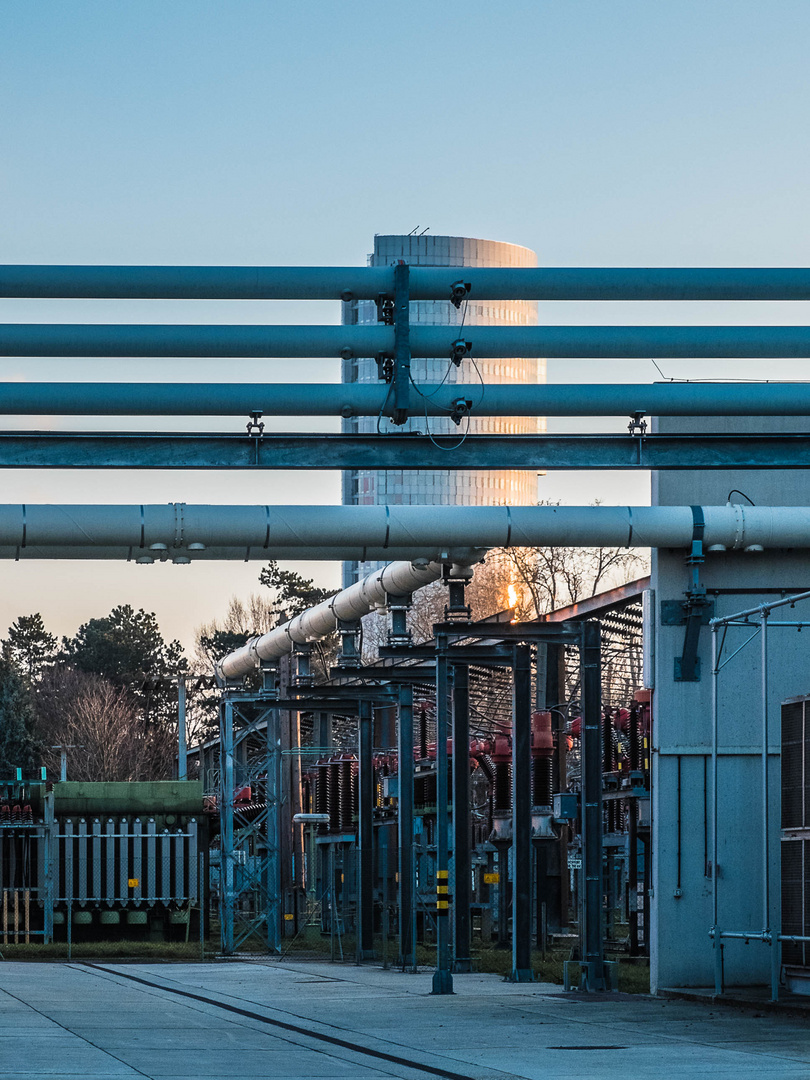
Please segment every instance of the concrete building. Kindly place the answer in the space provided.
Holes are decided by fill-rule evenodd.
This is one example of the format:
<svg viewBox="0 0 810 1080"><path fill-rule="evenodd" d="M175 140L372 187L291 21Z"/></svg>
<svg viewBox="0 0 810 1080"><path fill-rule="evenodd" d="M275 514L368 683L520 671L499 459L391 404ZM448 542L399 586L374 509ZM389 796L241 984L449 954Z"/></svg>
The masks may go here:
<svg viewBox="0 0 810 1080"><path fill-rule="evenodd" d="M496 471L452 469L452 452L448 450L446 470L360 470L343 473L343 505L395 504L526 505L537 501L537 473L522 470ZM393 265L402 260L413 266L530 267L538 265L535 253L522 246L495 241L425 234L421 235L376 235L369 265ZM472 401L483 383L535 383L545 380L545 361L533 359L496 359L474 362L467 359L458 367L448 357L412 360L415 398L422 383L469 384ZM411 302L410 321L415 324L488 325L536 325L538 320L536 302L490 302L482 298L455 308L449 301ZM457 439L468 433L534 433L545 425L540 419L479 417L457 426L448 418L413 418L401 429ZM343 382L378 382L376 360L351 358L343 363ZM376 304L371 301L354 301L343 305L343 324L376 323ZM343 431L353 433L374 433L378 422L373 416L344 420ZM378 564L344 564L344 585L348 585Z"/></svg>
<svg viewBox="0 0 810 1080"><path fill-rule="evenodd" d="M680 682L675 665L684 648L685 627L672 617L672 601L682 602L693 577L681 551L653 550L654 626L645 629L654 635L653 843L651 980L653 988L714 985L716 956L709 933L713 923L712 876L712 660L710 628L703 625L699 640L699 679ZM767 690L763 696L761 637L756 616L749 628L729 628L718 678L718 817L717 840L718 927L721 931L757 933L780 926L780 708L785 699L810 693L810 638L793 627L770 627L767 660ZM711 617L725 617L810 589L807 551L756 549L743 551L709 551L699 570L700 584L706 585ZM758 505L810 506L810 477L806 471L720 471L653 473L653 505L746 503L746 497ZM769 982L773 948L752 935L723 941L723 980L729 988ZM807 424L792 418L731 418L713 422L674 418L657 420L657 430L707 432L807 431ZM764 813L762 774L763 697L768 713L768 811ZM810 618L808 601L796 606L775 611L771 622ZM763 824L768 823L769 881L764 874Z"/></svg>

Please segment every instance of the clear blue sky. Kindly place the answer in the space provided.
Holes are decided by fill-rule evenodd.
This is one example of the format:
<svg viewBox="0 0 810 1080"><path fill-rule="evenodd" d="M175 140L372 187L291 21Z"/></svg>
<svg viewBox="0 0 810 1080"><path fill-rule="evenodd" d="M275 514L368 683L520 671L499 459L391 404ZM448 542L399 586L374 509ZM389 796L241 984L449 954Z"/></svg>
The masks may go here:
<svg viewBox="0 0 810 1080"><path fill-rule="evenodd" d="M539 0L511 3L405 4L197 0L4 0L0 10L0 254L2 262L347 264L364 262L374 232L430 231L501 239L528 245L546 265L807 265L810 225L807 195L810 15L809 0ZM35 564L0 567L0 634L17 614L39 609L59 633L124 599L154 609L167 631L188 641L193 624L220 612L231 592L246 593L256 583L255 567L60 566L57 590L52 569ZM15 474L2 475L2 501L338 501L337 476L126 475ZM338 314L331 305L42 303L4 301L0 305L3 320L154 321L332 321ZM283 363L124 362L0 361L0 378L289 378ZM810 321L805 306L546 305L540 318L555 322ZM567 500L644 501L643 478L548 477L540 494ZM549 363L549 381L654 379L650 363L602 365L584 361ZM757 365L699 364L664 364L665 375L762 377ZM329 364L312 362L305 374L315 380L338 377ZM804 365L769 365L768 376L804 376Z"/></svg>

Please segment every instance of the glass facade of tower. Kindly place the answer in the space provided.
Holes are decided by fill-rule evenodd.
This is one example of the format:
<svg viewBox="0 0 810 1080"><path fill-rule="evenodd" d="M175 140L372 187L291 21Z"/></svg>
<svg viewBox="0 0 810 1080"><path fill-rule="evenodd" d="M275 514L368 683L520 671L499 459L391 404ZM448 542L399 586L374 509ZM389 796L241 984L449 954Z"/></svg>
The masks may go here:
<svg viewBox="0 0 810 1080"><path fill-rule="evenodd" d="M524 505L537 502L537 473L515 470L495 471L452 469L452 451L447 452L447 468L435 470L371 469L343 472L343 503L349 505L401 504ZM377 235L368 265L393 265L401 260L413 266L481 267L485 266L530 267L538 265L535 253L524 247L495 241L428 235ZM545 380L545 361L534 359L491 359L474 361L474 345L471 359L466 357L458 367L448 357L412 360L412 378L417 387L423 384L469 385L472 401L477 400L473 388L484 383L535 383ZM410 303L410 319L413 324L486 325L537 325L537 303L521 301L470 301L457 310L449 301L418 301ZM465 433L535 433L545 425L540 418L474 417L457 427L448 417L413 417L398 431L415 431L458 438ZM353 358L343 363L343 382L379 382L375 359ZM356 301L343 304L343 324L376 323L376 305L371 301ZM373 433L378 428L375 417L359 417L343 421L343 431L354 433ZM349 563L344 566L344 584L348 584L376 568L377 563ZM419 400L415 388L411 398Z"/></svg>

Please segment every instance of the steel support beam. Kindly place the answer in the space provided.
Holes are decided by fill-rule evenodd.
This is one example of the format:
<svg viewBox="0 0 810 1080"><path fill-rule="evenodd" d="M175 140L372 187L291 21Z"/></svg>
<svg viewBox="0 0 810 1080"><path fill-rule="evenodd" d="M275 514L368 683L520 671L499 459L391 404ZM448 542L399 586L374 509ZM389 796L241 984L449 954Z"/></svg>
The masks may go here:
<svg viewBox="0 0 810 1080"><path fill-rule="evenodd" d="M402 469L404 463L411 470L448 468L502 470L651 470L810 469L810 437L807 433L698 435L692 433L633 436L627 434L559 435L471 435L462 443L410 434L366 435L268 434L258 437L226 433L161 433L61 432L0 432L0 468L63 469L262 470Z"/></svg>
<svg viewBox="0 0 810 1080"><path fill-rule="evenodd" d="M416 905L414 863L414 763L413 686L403 683L398 688L398 720L397 737L399 790L398 795L399 885L399 962L403 969L416 970L416 950L415 923Z"/></svg>
<svg viewBox="0 0 810 1080"><path fill-rule="evenodd" d="M448 760L447 747L448 727L449 666L447 652L447 635L437 633L435 637L436 659L436 767L437 789L436 818L436 889L437 961L432 983L432 994L453 994L453 986L450 955L451 950L449 909L451 901L449 891L448 810Z"/></svg>
<svg viewBox="0 0 810 1080"><path fill-rule="evenodd" d="M518 644L514 649L512 720L512 797L513 819L512 823L513 869L512 913L512 968L510 980L514 982L533 982L531 963L532 935L531 931L532 911L532 861L531 818L532 804L531 781L531 729L532 701L531 646Z"/></svg>
<svg viewBox="0 0 810 1080"><path fill-rule="evenodd" d="M606 989L603 938L602 793L601 652L601 631L598 623L589 621L582 624L582 645L580 654L582 723L581 734L581 813L582 835L582 908L580 921L582 944L582 990L597 991Z"/></svg>
<svg viewBox="0 0 810 1080"><path fill-rule="evenodd" d="M471 827L470 796L470 765L469 670L465 664L454 664L452 693L453 799L453 862L454 866L453 913L454 971L466 973L472 971L471 948Z"/></svg>
<svg viewBox="0 0 810 1080"><path fill-rule="evenodd" d="M359 735L358 754L359 768L358 787L359 797L358 814L357 955L358 961L374 958L373 936L374 926L374 860L373 837L374 786L373 763L373 716L372 701L365 699L359 702Z"/></svg>
<svg viewBox="0 0 810 1080"><path fill-rule="evenodd" d="M235 771L233 705L229 699L220 704L220 781L219 802L220 824L220 875L221 879L220 900L221 946L224 955L232 955L234 948L235 877L233 804L235 795Z"/></svg>
<svg viewBox="0 0 810 1080"><path fill-rule="evenodd" d="M0 267L0 296L14 298L228 299L233 300L303 299L328 300L376 299L380 295L393 297L394 267L138 266L7 265ZM461 278L470 287L468 295L477 300L810 300L810 270L803 268L467 268L410 268L413 300L450 300L452 286Z"/></svg>
<svg viewBox="0 0 810 1080"><path fill-rule="evenodd" d="M24 357L119 357L228 358L393 357L396 352L395 327L380 325L303 325L57 324L0 323L0 355ZM474 359L519 357L616 359L637 358L807 358L810 354L810 326L757 326L473 326L464 328ZM451 357L458 330L453 326L414 325L410 327L409 346L411 357Z"/></svg>

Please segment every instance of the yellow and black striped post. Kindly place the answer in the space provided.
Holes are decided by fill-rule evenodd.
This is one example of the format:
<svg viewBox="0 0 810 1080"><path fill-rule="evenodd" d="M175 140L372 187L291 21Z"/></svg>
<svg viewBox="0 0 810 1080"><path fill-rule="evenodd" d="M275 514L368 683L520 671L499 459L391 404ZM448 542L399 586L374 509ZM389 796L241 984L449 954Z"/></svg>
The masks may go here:
<svg viewBox="0 0 810 1080"><path fill-rule="evenodd" d="M446 870L437 870L436 893L437 893L436 908L437 916L448 916L453 898L449 895L449 887L448 880L449 872Z"/></svg>

